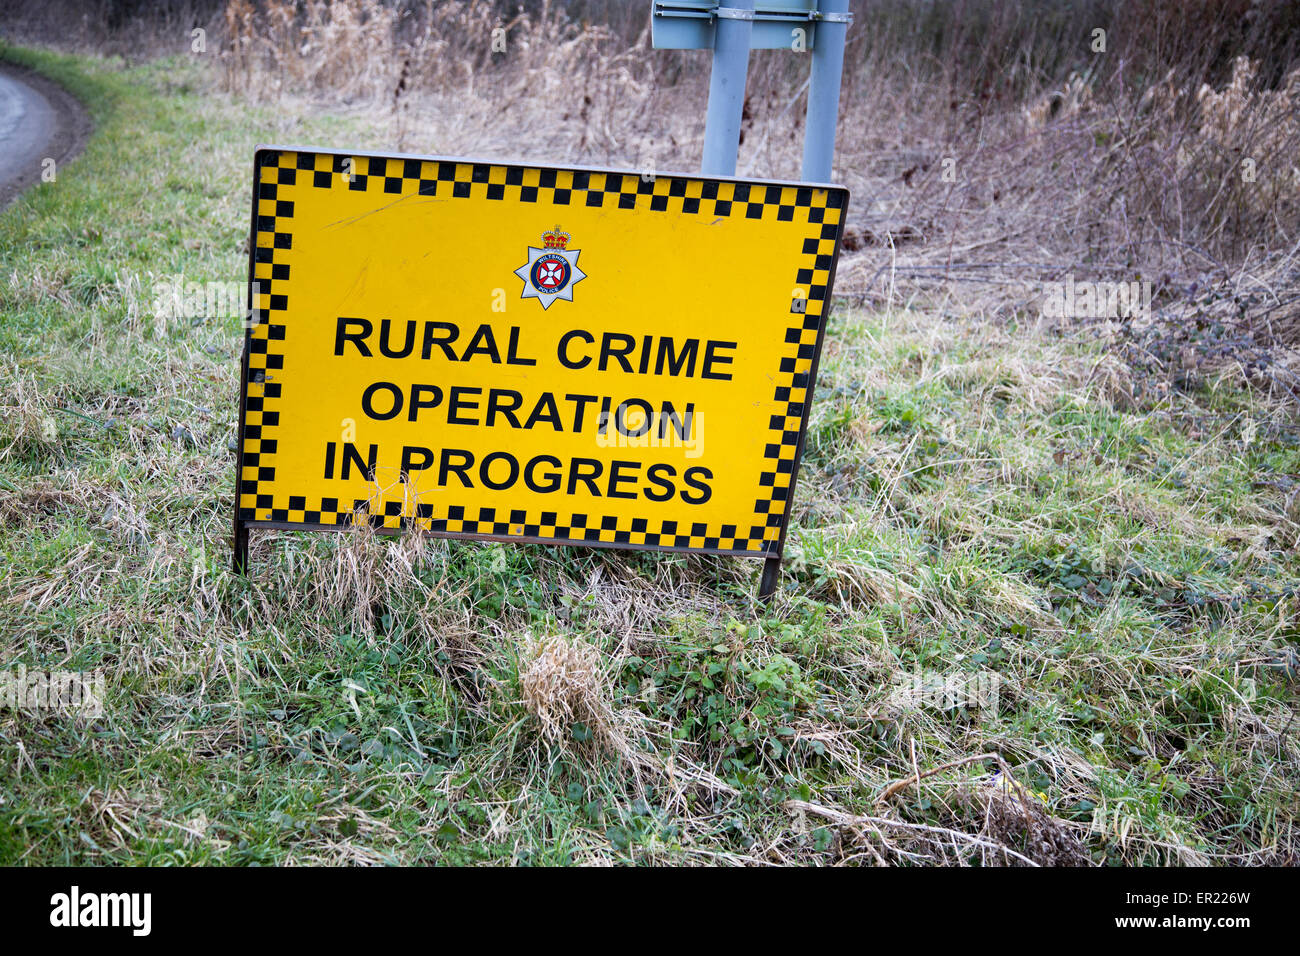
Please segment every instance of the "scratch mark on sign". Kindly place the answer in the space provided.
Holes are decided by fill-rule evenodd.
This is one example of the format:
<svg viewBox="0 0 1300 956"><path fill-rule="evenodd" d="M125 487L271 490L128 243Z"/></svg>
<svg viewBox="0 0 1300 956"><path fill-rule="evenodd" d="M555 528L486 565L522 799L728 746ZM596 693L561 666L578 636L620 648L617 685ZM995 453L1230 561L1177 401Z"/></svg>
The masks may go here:
<svg viewBox="0 0 1300 956"><path fill-rule="evenodd" d="M416 193L400 197L392 202L348 219L343 219L327 224L325 228L329 229L341 226L348 226L353 225L365 218L387 211L400 204L409 200L418 199L438 203L444 203L448 200Z"/></svg>

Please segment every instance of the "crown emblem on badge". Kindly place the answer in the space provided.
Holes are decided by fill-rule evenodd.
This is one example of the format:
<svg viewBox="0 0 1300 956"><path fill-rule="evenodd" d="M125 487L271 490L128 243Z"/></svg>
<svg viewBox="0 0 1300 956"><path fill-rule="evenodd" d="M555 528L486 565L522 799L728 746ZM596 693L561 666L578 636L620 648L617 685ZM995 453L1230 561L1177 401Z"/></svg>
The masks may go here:
<svg viewBox="0 0 1300 956"><path fill-rule="evenodd" d="M570 234L564 231L557 225L554 230L548 230L542 234L544 250L562 250L566 249L568 243L571 238Z"/></svg>

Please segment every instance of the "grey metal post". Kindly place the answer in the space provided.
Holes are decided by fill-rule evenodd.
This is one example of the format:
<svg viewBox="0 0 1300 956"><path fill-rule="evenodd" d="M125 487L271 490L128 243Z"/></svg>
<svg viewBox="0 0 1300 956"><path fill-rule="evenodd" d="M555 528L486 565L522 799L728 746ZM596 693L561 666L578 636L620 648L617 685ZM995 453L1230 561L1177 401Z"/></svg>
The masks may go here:
<svg viewBox="0 0 1300 956"><path fill-rule="evenodd" d="M832 179L832 168L846 35L849 0L821 0L817 7L823 16L817 23L813 50L806 119L802 179L807 182L829 183Z"/></svg>
<svg viewBox="0 0 1300 956"><path fill-rule="evenodd" d="M754 0L731 0L730 4L717 8L716 34L712 63L702 165L702 173L707 176L735 176L753 21Z"/></svg>

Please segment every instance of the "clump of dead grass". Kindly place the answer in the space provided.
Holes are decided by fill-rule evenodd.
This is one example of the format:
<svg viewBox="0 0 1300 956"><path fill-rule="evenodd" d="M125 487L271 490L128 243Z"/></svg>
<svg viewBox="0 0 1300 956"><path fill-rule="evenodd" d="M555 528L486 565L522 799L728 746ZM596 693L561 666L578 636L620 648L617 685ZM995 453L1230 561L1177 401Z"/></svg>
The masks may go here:
<svg viewBox="0 0 1300 956"><path fill-rule="evenodd" d="M590 765L610 757L631 771L631 788L642 793L650 780L661 787L660 797L666 805L681 807L688 792L735 794L735 789L696 761L670 738L669 730L635 708L616 708L612 676L612 661L579 635L525 635L518 643L520 701L537 728L541 740L553 750L574 755Z"/></svg>
<svg viewBox="0 0 1300 956"><path fill-rule="evenodd" d="M626 751L626 739L619 729L612 705L612 695L608 673L598 650L578 637L553 636L537 637L529 635L521 642L519 680L522 703L537 721L543 739L554 745L567 747L574 738L575 725L581 724L591 731L591 739L599 745L615 751Z"/></svg>
<svg viewBox="0 0 1300 956"><path fill-rule="evenodd" d="M1239 199L1245 215L1281 225L1294 219L1294 207L1300 200L1300 154L1295 149L1300 130L1300 67L1290 72L1277 89L1261 89L1258 80L1259 63L1242 55L1234 60L1231 80L1220 92L1204 83L1195 95L1200 111L1199 138L1217 149L1221 164L1221 178L1216 192L1239 184L1243 187ZM1180 161L1191 162L1186 150L1180 154Z"/></svg>
<svg viewBox="0 0 1300 956"><path fill-rule="evenodd" d="M54 414L54 407L42 392L34 375L15 366L0 367L0 460L12 454L47 454L58 446L60 432L58 421Z"/></svg>

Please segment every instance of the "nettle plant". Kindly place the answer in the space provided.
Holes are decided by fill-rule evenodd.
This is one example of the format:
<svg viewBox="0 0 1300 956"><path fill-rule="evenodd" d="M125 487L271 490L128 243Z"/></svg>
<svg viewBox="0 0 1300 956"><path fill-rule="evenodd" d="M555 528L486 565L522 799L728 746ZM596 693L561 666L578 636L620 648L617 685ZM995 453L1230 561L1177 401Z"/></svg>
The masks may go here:
<svg viewBox="0 0 1300 956"><path fill-rule="evenodd" d="M644 713L671 725L675 739L693 742L717 762L723 772L741 775L760 768L765 762L775 764L789 759L796 741L795 721L821 712L815 686L796 661L782 653L764 653L762 628L732 622L721 635L716 631L689 635L683 642L664 646L660 655L625 659L622 677L623 691ZM820 741L806 742L815 757L825 753Z"/></svg>

